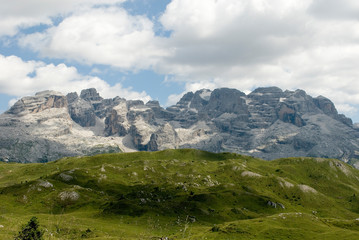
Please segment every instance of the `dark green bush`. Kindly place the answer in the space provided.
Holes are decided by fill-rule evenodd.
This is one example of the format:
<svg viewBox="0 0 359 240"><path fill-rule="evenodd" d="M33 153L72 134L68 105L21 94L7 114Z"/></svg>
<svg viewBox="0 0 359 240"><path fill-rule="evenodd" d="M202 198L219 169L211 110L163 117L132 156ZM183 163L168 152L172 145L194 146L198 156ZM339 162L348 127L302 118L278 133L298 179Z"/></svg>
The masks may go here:
<svg viewBox="0 0 359 240"><path fill-rule="evenodd" d="M17 240L43 240L43 236L44 232L43 230L39 229L39 222L37 218L38 217L32 217L28 223L24 225L23 225L21 230L18 234L14 239Z"/></svg>
<svg viewBox="0 0 359 240"><path fill-rule="evenodd" d="M220 228L219 227L215 225L215 226L212 227L211 231L214 232L219 232L220 230Z"/></svg>

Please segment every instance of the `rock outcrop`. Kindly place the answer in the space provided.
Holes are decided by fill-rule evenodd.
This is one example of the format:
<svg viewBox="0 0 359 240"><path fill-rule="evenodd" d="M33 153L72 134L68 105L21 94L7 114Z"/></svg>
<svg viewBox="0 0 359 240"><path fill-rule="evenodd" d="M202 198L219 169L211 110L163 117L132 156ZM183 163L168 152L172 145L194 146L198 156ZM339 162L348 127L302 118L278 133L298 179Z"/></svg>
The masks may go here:
<svg viewBox="0 0 359 240"><path fill-rule="evenodd" d="M32 97L25 97L18 101L6 112L0 115L0 160L4 161L23 162L43 162L52 161L67 156L88 155L106 152L121 151L123 142L116 139L107 138L102 134L104 125L101 119L94 115L94 111L78 111L76 110L91 109L94 107L89 102L83 99L79 98L77 94L70 94L66 96L60 93L52 91L46 91L38 93ZM82 101L82 105L78 103Z"/></svg>
<svg viewBox="0 0 359 240"><path fill-rule="evenodd" d="M196 148L216 152L229 151L269 159L296 156L304 156L338 158L354 164L359 157L359 129L350 119L338 113L333 103L328 99L321 96L314 98L306 94L303 90L283 91L276 87L259 88L248 94L235 89L222 88L211 91L206 89L185 94L177 104L164 109L155 101L144 102L137 100L126 100L122 98L103 99L95 89L83 90L80 95L71 92L66 96L50 90L20 100L8 111L0 116L0 131L4 134L0 135L0 159L21 162L33 162L54 160L61 157L113 151L154 151L169 148Z"/></svg>
<svg viewBox="0 0 359 240"><path fill-rule="evenodd" d="M52 108L60 108L67 107L67 99L60 93L53 91L42 91L44 92L35 93L37 94L33 97L25 97L18 101L12 106L8 112L8 113L16 115L19 114L29 114L36 113Z"/></svg>

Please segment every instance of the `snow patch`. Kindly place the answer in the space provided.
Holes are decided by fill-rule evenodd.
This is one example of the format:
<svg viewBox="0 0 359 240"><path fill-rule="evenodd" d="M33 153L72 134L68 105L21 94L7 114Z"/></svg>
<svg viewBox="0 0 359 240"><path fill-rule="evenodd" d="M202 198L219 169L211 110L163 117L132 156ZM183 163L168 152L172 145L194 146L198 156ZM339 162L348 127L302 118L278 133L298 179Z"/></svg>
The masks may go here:
<svg viewBox="0 0 359 240"><path fill-rule="evenodd" d="M198 110L194 108L190 108L189 111L194 113L198 113Z"/></svg>
<svg viewBox="0 0 359 240"><path fill-rule="evenodd" d="M203 90L199 95L201 98L207 101L209 100L212 92L209 90Z"/></svg>
<svg viewBox="0 0 359 240"><path fill-rule="evenodd" d="M249 154L254 153L261 152L257 149L252 149L247 151Z"/></svg>
<svg viewBox="0 0 359 240"><path fill-rule="evenodd" d="M277 136L277 142L280 141L278 142L285 141L287 139L291 138L299 134L296 132L294 133L292 133L280 136Z"/></svg>
<svg viewBox="0 0 359 240"><path fill-rule="evenodd" d="M131 107L130 111L131 109L131 111L140 112L150 111L152 109L148 107L139 107L135 106L137 107Z"/></svg>
<svg viewBox="0 0 359 240"><path fill-rule="evenodd" d="M238 117L238 115L233 113L224 113L222 114L217 118L225 120L228 119L228 120L233 119L237 117Z"/></svg>

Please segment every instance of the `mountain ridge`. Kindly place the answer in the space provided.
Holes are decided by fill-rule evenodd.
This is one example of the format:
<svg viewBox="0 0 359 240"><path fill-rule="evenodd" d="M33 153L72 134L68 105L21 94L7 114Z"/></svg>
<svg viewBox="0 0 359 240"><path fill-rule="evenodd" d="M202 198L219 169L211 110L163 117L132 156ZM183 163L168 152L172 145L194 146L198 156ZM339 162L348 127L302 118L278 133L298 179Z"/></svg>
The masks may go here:
<svg viewBox="0 0 359 240"><path fill-rule="evenodd" d="M82 90L79 96L76 92L65 95L52 91L43 91L31 97L25 97L17 102L6 112L0 115L0 129L3 134L0 137L0 159L7 161L28 162L46 162L67 156L88 155L109 152L154 151L172 148L193 148L216 152L234 152L267 159L302 156L336 158L354 164L359 158L359 132L350 119L338 113L333 103L328 99L322 96L314 98L308 95L302 90L284 91L277 87L256 88L252 93L246 94L236 89L224 88L212 90L205 89L187 93L175 105L165 108L161 107L158 101L145 102L138 100L127 100L120 97L104 100L94 88Z"/></svg>

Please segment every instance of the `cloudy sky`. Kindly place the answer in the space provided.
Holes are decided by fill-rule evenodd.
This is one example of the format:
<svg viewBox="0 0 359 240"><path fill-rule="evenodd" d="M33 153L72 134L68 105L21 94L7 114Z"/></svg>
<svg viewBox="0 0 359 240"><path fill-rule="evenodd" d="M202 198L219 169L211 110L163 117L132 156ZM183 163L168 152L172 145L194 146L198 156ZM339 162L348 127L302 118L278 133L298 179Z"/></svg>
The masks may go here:
<svg viewBox="0 0 359 240"><path fill-rule="evenodd" d="M353 0L169 0L0 0L0 112L4 112L15 99L43 90L52 89L67 93L95 86L103 97L121 96L128 99L159 100L163 106L175 103L184 92L206 88L229 87L248 92L258 87L277 86L285 90L303 89L312 96L322 95L332 99L339 111L359 122L359 1Z"/></svg>

